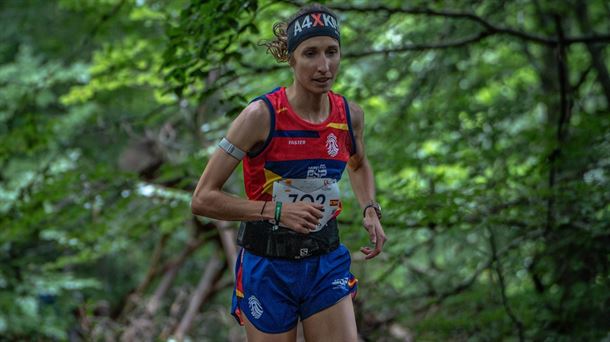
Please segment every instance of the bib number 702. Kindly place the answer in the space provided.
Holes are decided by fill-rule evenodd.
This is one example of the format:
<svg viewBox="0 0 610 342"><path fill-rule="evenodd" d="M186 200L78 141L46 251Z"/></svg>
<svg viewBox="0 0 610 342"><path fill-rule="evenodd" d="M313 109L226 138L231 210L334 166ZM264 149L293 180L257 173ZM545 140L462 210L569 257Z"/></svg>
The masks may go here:
<svg viewBox="0 0 610 342"><path fill-rule="evenodd" d="M288 197L291 198L293 203L300 202L305 202L316 203L324 205L326 201L326 196L323 194L318 194L314 199L314 196L305 193L305 194L298 195L300 194L289 194Z"/></svg>

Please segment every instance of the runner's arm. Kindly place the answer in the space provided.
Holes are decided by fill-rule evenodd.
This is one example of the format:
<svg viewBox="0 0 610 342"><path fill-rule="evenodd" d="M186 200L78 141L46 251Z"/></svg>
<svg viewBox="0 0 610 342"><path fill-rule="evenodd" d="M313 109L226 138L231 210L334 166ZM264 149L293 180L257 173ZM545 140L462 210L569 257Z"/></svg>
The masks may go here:
<svg viewBox="0 0 610 342"><path fill-rule="evenodd" d="M218 147L211 156L197 185L192 198L191 207L193 214L223 220L260 220L262 207L264 202L247 200L222 191L222 188L239 163L239 161ZM259 143L265 140L266 134L269 130L269 115L261 100L248 105L232 123L226 135L227 140L234 145L244 151L250 151ZM268 203L262 215L264 219L273 219L272 207Z"/></svg>
<svg viewBox="0 0 610 342"><path fill-rule="evenodd" d="M275 203L271 201L265 205L264 210L261 214L264 202L245 199L224 192L222 188L239 163L239 161L221 149L216 149L207 164L192 196L191 207L193 214L221 220L240 221L268 220L274 218ZM257 147L266 140L270 127L269 113L263 101L256 101L247 106L231 125L226 136L227 140L234 145L244 151L251 151ZM321 206L302 203L285 203L282 208L282 212L280 221L298 232L306 233L310 230L315 229L320 217L322 217Z"/></svg>
<svg viewBox="0 0 610 342"><path fill-rule="evenodd" d="M348 172L353 190L357 198L362 209L369 203L376 200L375 182L372 168L365 154L363 133L364 131L364 115L363 111L356 103L349 102L353 130L356 143L356 153L349 158L348 165ZM359 250L366 255L365 259L370 259L380 254L387 239L375 210L370 206L366 211L363 221L363 225L368 232L372 243L375 244L375 248L363 247Z"/></svg>

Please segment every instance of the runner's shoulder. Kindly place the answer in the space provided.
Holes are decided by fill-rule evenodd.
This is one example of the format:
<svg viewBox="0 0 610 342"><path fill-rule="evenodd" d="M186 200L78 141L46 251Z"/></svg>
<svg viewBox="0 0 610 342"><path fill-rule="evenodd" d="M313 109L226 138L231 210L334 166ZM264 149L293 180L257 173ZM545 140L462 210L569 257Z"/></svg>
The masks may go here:
<svg viewBox="0 0 610 342"><path fill-rule="evenodd" d="M355 102L350 100L348 102L352 124L355 128L361 126L363 122L364 118L364 113L363 109Z"/></svg>
<svg viewBox="0 0 610 342"><path fill-rule="evenodd" d="M265 104L261 101L256 101L247 105L235 119L229 130L229 135L232 136L235 134L241 136L247 137L249 147L253 146L256 142L263 141L267 136L270 124L269 113Z"/></svg>
<svg viewBox="0 0 610 342"><path fill-rule="evenodd" d="M254 101L247 105L242 111L239 115L243 120L252 122L256 124L260 124L265 122L269 122L269 110L263 101Z"/></svg>

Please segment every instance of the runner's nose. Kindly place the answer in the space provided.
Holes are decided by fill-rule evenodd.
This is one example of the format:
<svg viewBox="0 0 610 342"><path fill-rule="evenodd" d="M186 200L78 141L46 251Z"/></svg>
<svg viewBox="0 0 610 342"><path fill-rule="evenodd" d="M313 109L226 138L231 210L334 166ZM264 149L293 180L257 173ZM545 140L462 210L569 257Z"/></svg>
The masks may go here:
<svg viewBox="0 0 610 342"><path fill-rule="evenodd" d="M330 69L330 62L329 58L322 54L320 59L318 62L318 72L326 74Z"/></svg>

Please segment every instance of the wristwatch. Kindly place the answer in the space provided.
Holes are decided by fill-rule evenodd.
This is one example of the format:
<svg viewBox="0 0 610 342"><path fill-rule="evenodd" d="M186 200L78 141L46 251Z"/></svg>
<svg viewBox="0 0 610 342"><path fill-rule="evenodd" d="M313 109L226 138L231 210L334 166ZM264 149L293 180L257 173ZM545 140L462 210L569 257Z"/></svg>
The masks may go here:
<svg viewBox="0 0 610 342"><path fill-rule="evenodd" d="M380 204L374 201L371 201L364 207L363 212L363 217L367 216L366 215L366 210L371 207L374 208L378 218L381 220L382 216L382 212Z"/></svg>

